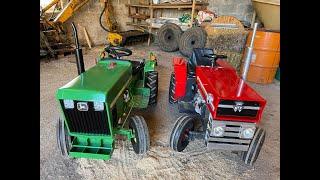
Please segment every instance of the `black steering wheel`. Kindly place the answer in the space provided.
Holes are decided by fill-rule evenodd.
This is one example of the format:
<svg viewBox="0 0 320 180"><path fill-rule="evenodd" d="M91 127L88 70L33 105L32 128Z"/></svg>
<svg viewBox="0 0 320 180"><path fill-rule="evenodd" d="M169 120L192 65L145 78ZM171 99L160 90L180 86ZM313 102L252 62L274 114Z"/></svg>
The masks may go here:
<svg viewBox="0 0 320 180"><path fill-rule="evenodd" d="M132 53L133 52L129 49L123 47L117 46L107 46L105 49L106 52L108 53L109 57L119 59L124 56L130 56Z"/></svg>

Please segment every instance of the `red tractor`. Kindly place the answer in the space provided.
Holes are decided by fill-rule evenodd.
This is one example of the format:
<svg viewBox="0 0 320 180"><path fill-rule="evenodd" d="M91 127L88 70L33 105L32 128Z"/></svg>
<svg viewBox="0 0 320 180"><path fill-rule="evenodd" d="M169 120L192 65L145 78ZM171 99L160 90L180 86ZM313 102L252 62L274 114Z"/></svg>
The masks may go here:
<svg viewBox="0 0 320 180"><path fill-rule="evenodd" d="M238 76L236 70L225 61L225 56L218 55L214 54L213 49L201 48L194 49L191 57L188 62L183 58L179 57L173 58L174 72L171 76L169 94L169 102L178 105L180 113L187 113L190 115L182 115L177 119L170 136L170 147L174 150L180 152L184 150L190 141L196 138L203 139L207 147L212 149L219 150L235 151L239 153L245 164L253 165L258 156L264 141L266 135L265 130L258 126L261 119L264 108L267 101L251 88L245 81L249 66L252 53L253 36L251 45L248 49L242 77Z"/></svg>

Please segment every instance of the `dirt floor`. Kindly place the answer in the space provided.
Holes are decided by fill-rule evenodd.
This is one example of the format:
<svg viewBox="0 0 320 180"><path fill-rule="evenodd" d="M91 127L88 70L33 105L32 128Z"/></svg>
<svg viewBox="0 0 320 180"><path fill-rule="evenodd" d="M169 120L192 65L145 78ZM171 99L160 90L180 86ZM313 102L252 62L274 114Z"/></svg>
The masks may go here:
<svg viewBox="0 0 320 180"><path fill-rule="evenodd" d="M267 99L267 106L264 113L261 126L266 129L267 133L265 142L258 159L253 167L248 167L239 159L238 155L230 152L225 152L205 150L203 142L199 141L192 142L183 153L178 153L173 151L168 148L168 140L171 129L176 119L179 115L178 110L168 103L168 90L170 74L172 70L171 59L175 56L180 54L162 52L157 46L138 45L129 48L133 50L133 55L127 59L138 60L142 58L147 58L150 51L154 52L158 57L159 87L158 104L154 107L141 112L136 111L132 113L143 115L147 122L151 138L151 148L147 155L141 156L135 154L131 146L131 143L127 141L118 141L111 160L107 161L80 159L64 159L59 153L56 143L56 132L55 127L59 114L58 107L55 98L55 91L62 86L77 76L77 70L73 54L59 59L50 61L42 60L40 72L41 78L40 90L41 92L40 125L41 129L40 138L41 146L40 171L41 179L118 179L207 179L280 179L280 83L278 82L268 85L263 85L251 84L254 89ZM96 47L92 49L84 51L85 67L88 69L94 65L96 57L103 47Z"/></svg>

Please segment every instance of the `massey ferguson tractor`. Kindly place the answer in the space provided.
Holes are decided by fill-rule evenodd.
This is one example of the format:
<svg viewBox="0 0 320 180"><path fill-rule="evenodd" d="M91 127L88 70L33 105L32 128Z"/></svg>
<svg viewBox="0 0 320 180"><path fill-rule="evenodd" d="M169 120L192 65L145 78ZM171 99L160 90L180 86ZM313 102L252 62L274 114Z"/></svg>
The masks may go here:
<svg viewBox="0 0 320 180"><path fill-rule="evenodd" d="M64 86L58 89L56 96L62 115L57 124L57 142L62 155L74 158L86 158L107 160L111 158L115 145L116 139L126 139L131 141L134 152L138 154L144 154L149 148L150 142L147 124L142 116L133 116L130 113L133 108L145 108L149 105L156 104L157 100L158 86L158 74L155 70L155 62L150 60L136 61L121 59L124 56L128 56L132 54L131 50L121 47L106 47L105 50L108 56L99 60L96 65L85 71L82 53L82 49L79 46L76 27L72 24L76 47L75 53L78 70L78 76Z"/></svg>
<svg viewBox="0 0 320 180"><path fill-rule="evenodd" d="M257 25L255 25L250 45L247 50L242 77L238 76L236 70L225 61L226 56L220 55L216 55L212 49L202 48L194 49L192 56L188 61L179 57L173 58L174 72L171 76L169 94L169 102L178 106L181 113L187 113L190 115L182 115L177 119L170 136L169 144L172 149L179 152L183 151L191 140L200 139L204 140L206 147L217 150L225 150L239 153L245 164L252 165L256 160L258 156L266 135L265 130L258 126L262 116L263 110L267 101L251 88L245 81L249 67L252 54L254 38L256 33Z"/></svg>

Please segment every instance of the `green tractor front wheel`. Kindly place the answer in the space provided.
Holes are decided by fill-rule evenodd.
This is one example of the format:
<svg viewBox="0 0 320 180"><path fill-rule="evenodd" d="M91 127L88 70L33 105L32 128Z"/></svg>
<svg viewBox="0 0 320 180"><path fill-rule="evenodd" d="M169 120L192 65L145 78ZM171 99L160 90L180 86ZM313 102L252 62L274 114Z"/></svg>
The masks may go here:
<svg viewBox="0 0 320 180"><path fill-rule="evenodd" d="M71 138L68 133L68 131L63 120L59 118L57 124L56 128L57 142L58 147L62 155L63 156L67 156L69 153L71 146Z"/></svg>
<svg viewBox="0 0 320 180"><path fill-rule="evenodd" d="M145 154L148 150L150 146L150 140L148 128L146 123L143 117L141 116L134 116L130 118L129 125L129 129L131 129L133 133L134 137L131 140L132 145L135 153L140 154Z"/></svg>
<svg viewBox="0 0 320 180"><path fill-rule="evenodd" d="M158 72L156 71L150 71L152 72L147 72L146 75L145 79L146 83L145 83L147 88L151 89L150 90L149 105L155 104L157 103L158 89Z"/></svg>

